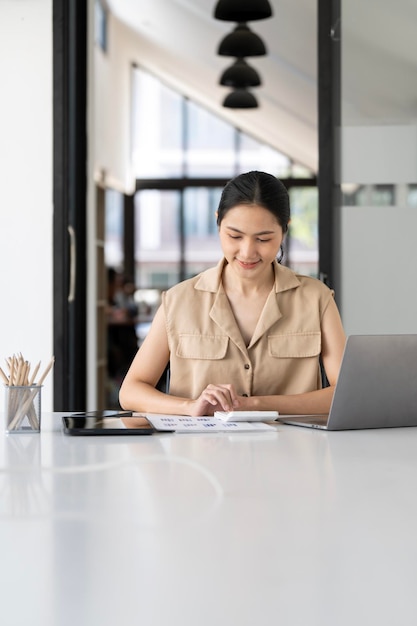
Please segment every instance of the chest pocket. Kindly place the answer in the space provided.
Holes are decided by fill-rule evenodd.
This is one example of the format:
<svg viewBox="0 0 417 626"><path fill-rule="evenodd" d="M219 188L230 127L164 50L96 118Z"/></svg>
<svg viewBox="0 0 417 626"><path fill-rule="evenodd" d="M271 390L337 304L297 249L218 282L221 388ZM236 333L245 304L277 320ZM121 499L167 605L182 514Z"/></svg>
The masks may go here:
<svg viewBox="0 0 417 626"><path fill-rule="evenodd" d="M176 354L179 358L194 359L217 360L223 359L226 354L229 338L225 336L191 335L187 335L181 334L179 338Z"/></svg>
<svg viewBox="0 0 417 626"><path fill-rule="evenodd" d="M311 332L309 333L292 333L280 335L272 335L268 337L268 350L270 356L278 358L300 358L315 357L319 355L321 351L321 332Z"/></svg>

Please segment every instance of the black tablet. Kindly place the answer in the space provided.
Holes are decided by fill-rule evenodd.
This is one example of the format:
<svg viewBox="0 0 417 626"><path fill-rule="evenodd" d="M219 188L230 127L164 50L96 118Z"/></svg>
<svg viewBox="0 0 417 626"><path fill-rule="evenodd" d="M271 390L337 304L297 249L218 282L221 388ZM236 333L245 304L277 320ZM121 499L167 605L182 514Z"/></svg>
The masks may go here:
<svg viewBox="0 0 417 626"><path fill-rule="evenodd" d="M77 413L67 416L62 417L64 433L70 435L149 435L155 432L154 428L144 416L133 416L132 412L118 411L96 411L81 413Z"/></svg>

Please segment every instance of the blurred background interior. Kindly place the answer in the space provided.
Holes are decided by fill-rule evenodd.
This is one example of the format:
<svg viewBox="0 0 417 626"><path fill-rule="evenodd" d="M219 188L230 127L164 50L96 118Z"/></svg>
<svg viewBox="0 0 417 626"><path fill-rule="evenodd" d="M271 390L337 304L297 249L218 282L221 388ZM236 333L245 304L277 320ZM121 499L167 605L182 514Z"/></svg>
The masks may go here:
<svg viewBox="0 0 417 626"><path fill-rule="evenodd" d="M109 305L107 313L108 328L106 402L108 406L118 406L117 395L120 383L137 348L145 337L159 302L161 291L216 264L221 256L215 214L222 189L227 180L240 172L257 169L272 173L284 181L291 195L292 219L290 232L287 239L284 262L299 272L318 276L318 213L317 181L314 168L277 148L267 133L268 142L243 129L234 109L227 111L229 119L208 107L199 95L194 98L178 85L174 73L167 77L135 62L130 71L132 173L136 186L132 204L127 211L124 194L106 185L104 195L104 260L108 273ZM112 22L120 19L119 29L128 28L151 40L153 45L168 48L176 65L183 54L195 64L199 56L211 66L216 59L216 49L223 35L215 34L214 4L208 10L207 2L181 3L144 3L140 12L134 2L96 0L96 54L105 65L112 48ZM282 38L280 14L286 9L274 6L273 22L262 31L266 52L249 61L254 70L257 62L261 84L268 86L256 96L260 108L270 98L277 78L273 70L276 63L274 48ZM220 105L231 88L219 87L219 80L213 80L210 91L214 90ZM193 21L199 21L199 29L204 35L196 49ZM232 32L236 24L229 22L217 22L221 29ZM218 56L219 60L226 69L234 62L234 58ZM271 117L270 136L277 132ZM314 62L311 58L310 73L315 74ZM313 29L308 38L311 46L314 36ZM311 116L316 110L316 103L312 104Z"/></svg>
<svg viewBox="0 0 417 626"><path fill-rule="evenodd" d="M220 253L214 216L222 186L236 174L256 167L280 177L289 190L292 207L291 227L283 261L296 271L319 277L334 289L347 334L417 333L417 298L415 289L417 209L417 60L415 38L417 14L416 0L269 0L273 15L263 19L225 20L214 17L217 0L15 0L0 2L0 39L2 70L0 168L3 174L0 197L5 216L0 231L0 289L15 306L4 307L0 342L5 356L20 349L29 358L47 361L55 354L53 383L44 389L42 400L46 410L92 410L117 404L118 387L134 352L145 337L163 290L217 262ZM247 30L261 40L266 51L230 51L230 36ZM230 83L230 74L244 60L252 78L240 90ZM220 0L239 9L252 0ZM27 280L29 268L40 280ZM242 95L252 106L242 109Z"/></svg>
<svg viewBox="0 0 417 626"><path fill-rule="evenodd" d="M94 174L103 185L104 233L104 263L110 275L117 278L117 293L109 302L107 317L108 327L106 405L118 407L117 390L135 351L145 337L159 301L161 291L215 264L221 256L214 216L223 185L234 175L252 169L265 170L282 179L289 190L292 212L290 232L286 241L284 263L299 273L320 277L319 261L318 160L318 4L306 0L270 2L273 16L247 24L265 43L265 53L246 59L259 75L261 84L249 91L256 94L258 109L225 108L225 96L232 90L219 83L222 74L236 59L218 54L221 42L236 27L235 23L213 19L216 2L159 0L137 4L131 0L95 0L95 69L96 103L104 103L107 92L104 86L124 55L131 59L129 71L130 174L136 186L127 204L125 192L114 187L105 167ZM394 25L396 18L385 1L378 14L379 36L375 30L376 3L370 2L359 18L346 10L344 36L350 43L351 57L344 55L344 72L351 84L343 105L344 123L367 124L378 114L388 123L398 123L400 109L405 119L411 114L406 105L414 87L406 84L406 74L396 75L395 65L398 47L381 35ZM353 179L345 182L341 189L344 206L389 206L395 204L398 190L394 184L362 184ZM341 35L340 19L335 21L329 34L337 48ZM411 183L406 189L408 205L417 205L417 186ZM361 71L350 74L362 54ZM401 93L402 104L400 108L396 93ZM388 86L388 75L397 89ZM401 54L409 56L404 44Z"/></svg>

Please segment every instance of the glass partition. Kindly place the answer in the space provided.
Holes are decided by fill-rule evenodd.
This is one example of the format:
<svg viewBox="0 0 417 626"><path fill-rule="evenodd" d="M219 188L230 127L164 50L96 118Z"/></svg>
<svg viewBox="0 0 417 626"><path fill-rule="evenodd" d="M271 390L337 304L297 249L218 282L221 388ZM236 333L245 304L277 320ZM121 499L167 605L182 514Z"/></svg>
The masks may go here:
<svg viewBox="0 0 417 626"><path fill-rule="evenodd" d="M393 206L406 203L406 186L416 182L417 172L417 126L416 105L417 59L415 37L415 28L417 17L417 5L406 0L364 3L359 0L342 1L341 37L342 52L341 85L341 184L347 205L363 204L364 198L370 206Z"/></svg>
<svg viewBox="0 0 417 626"><path fill-rule="evenodd" d="M417 183L417 52L416 41L417 3L409 0L368 0L341 0L341 28L340 32L341 58L340 88L341 120L338 136L340 143L340 168L339 181L342 192L341 205L337 212L337 228L341 239L335 247L335 256L340 276L336 287L346 331L350 334L414 333L416 328L417 301L414 290L408 287L415 283L417 214L413 188ZM394 285L394 297L386 295Z"/></svg>

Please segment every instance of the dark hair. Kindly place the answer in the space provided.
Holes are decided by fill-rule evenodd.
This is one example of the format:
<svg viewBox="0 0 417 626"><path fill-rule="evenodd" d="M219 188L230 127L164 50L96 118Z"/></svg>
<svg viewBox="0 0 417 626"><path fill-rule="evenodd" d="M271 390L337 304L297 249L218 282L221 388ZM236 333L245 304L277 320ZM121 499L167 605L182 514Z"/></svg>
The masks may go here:
<svg viewBox="0 0 417 626"><path fill-rule="evenodd" d="M220 226L221 222L228 211L240 204L255 205L259 205L271 212L281 226L284 233L288 231L288 224L290 220L290 209L288 192L282 182L274 176L265 172L255 171L252 171L238 175L228 182L224 188L221 197L218 208L217 224Z"/></svg>

